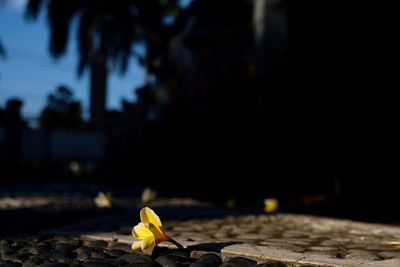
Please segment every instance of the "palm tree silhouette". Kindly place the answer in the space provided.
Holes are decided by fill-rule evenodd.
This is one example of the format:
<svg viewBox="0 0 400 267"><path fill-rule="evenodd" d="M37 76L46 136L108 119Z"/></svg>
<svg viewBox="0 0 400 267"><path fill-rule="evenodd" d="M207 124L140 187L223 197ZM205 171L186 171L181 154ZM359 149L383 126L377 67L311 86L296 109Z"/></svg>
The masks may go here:
<svg viewBox="0 0 400 267"><path fill-rule="evenodd" d="M55 58L59 58L65 53L68 42L70 27L72 20L77 19L78 23L77 35L79 56L78 72L79 76L86 70L90 71L90 112L92 125L99 128L104 122L107 80L110 67L118 67L122 74L127 69L130 56L134 54L131 47L135 43L142 42L146 45L147 51L146 59L142 58L142 62L148 70L152 61L160 47L164 46L168 33L163 19L167 16L177 14L178 8L177 0L120 0L116 1L106 0L70 0L66 1L52 0L29 0L26 10L26 16L35 20L42 9L46 10L51 34L49 47L51 55Z"/></svg>

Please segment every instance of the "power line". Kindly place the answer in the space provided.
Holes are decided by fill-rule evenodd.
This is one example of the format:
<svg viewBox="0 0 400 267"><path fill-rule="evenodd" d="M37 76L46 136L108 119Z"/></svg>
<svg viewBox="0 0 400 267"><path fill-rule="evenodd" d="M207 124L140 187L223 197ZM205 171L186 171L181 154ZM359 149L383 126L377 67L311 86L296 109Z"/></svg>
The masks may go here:
<svg viewBox="0 0 400 267"><path fill-rule="evenodd" d="M69 66L70 67L60 64L60 65L44 62L36 62L31 60L27 60L23 58L13 58L12 62L9 63L20 65L17 68L21 68L33 70L41 69L43 71L49 71L50 68L52 73L53 72L66 73L70 74L75 72L76 77L78 77L77 75L76 68ZM127 77L131 80L138 80L143 81L143 79L142 75L126 75L125 73L125 77ZM139 72L134 72L134 74L138 73Z"/></svg>
<svg viewBox="0 0 400 267"><path fill-rule="evenodd" d="M68 82L62 81L65 79L56 80L45 78L47 79L37 79L37 76L33 77L33 76L26 75L19 73L9 73L6 75L2 75L3 77L2 86L4 86L4 84L11 83L18 83L24 85L31 86L32 84L41 85L50 85L66 83Z"/></svg>
<svg viewBox="0 0 400 267"><path fill-rule="evenodd" d="M47 63L51 63L43 60L44 55L31 51L25 50L20 48L12 47L7 47L7 51L8 50L11 52L9 54L13 55L38 62ZM71 62L67 62L67 66L65 63L65 61L62 63L64 64L63 66L71 68L76 68L76 66Z"/></svg>
<svg viewBox="0 0 400 267"><path fill-rule="evenodd" d="M7 52L9 52L12 54L24 57L29 58L33 60L43 61L43 59L44 57L50 59L51 57L45 55L34 51L31 51L15 47L11 46L7 46ZM71 62L69 62L69 64L74 64ZM71 67L73 66L71 65L70 65Z"/></svg>
<svg viewBox="0 0 400 267"><path fill-rule="evenodd" d="M57 62L50 62L43 60L39 60L31 58L16 54L12 52L8 54L10 54L9 60L11 60L8 62L16 63L20 62L24 63L28 63L33 65L36 67L42 67L68 71L75 71L77 68L71 65L66 65L65 63L61 63L57 66Z"/></svg>

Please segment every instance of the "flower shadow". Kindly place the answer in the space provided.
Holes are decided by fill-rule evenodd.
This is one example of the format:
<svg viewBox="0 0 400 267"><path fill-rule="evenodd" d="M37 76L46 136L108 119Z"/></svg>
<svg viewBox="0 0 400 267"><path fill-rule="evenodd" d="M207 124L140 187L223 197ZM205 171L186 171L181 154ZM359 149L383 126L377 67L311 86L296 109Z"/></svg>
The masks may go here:
<svg viewBox="0 0 400 267"><path fill-rule="evenodd" d="M202 243L194 245L191 245L186 248L189 250L200 250L204 251L221 252L222 249L228 246L240 243L242 242L237 242L231 241L229 242L214 242Z"/></svg>
<svg viewBox="0 0 400 267"><path fill-rule="evenodd" d="M172 254L177 255L183 255L190 256L193 251L209 252L213 252L220 253L222 249L228 246L240 243L241 242L209 242L207 243L200 243L195 245L191 245L184 248L178 248L164 247L156 246L153 253L152 257L158 258L157 257L159 256Z"/></svg>

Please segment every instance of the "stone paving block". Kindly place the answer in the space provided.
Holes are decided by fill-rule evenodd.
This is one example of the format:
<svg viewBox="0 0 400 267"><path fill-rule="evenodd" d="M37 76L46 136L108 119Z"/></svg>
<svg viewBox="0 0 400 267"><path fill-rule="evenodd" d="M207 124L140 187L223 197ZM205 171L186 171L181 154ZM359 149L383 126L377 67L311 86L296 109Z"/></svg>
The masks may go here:
<svg viewBox="0 0 400 267"><path fill-rule="evenodd" d="M179 265L185 261L184 265L193 264L199 259L210 252L219 254L225 265L246 264L253 261L244 259L252 259L261 266L320 267L379 267L400 266L400 227L365 223L311 216L285 214L263 215L245 215L225 216L230 213L206 206L195 209L186 206L183 210L170 206L163 209L161 214L167 234L186 247L188 256L177 255L175 246L168 243L160 243L158 250L167 251L144 263L149 267L157 264L156 257L161 257L159 261ZM122 264L138 264L138 259L143 262L143 257L131 251L130 246L134 240L130 233L132 228L138 221L130 221L134 218L130 209L129 215L118 213L106 218L96 218L49 232L45 235L28 238L0 239L0 263L34 266L40 264L50 266L54 264L77 264L118 266ZM162 209L162 203L152 206L156 212L158 208ZM211 218L200 219L205 215Z"/></svg>
<svg viewBox="0 0 400 267"><path fill-rule="evenodd" d="M400 228L383 225L362 223L345 220L341 220L309 216L282 214L283 215L235 216L203 220L199 219L186 221L166 221L165 226L167 233L173 237L185 246L192 249L219 252L227 259L234 256L256 259L260 263L268 260L282 262L291 266L331 266L342 267L347 266L351 267L366 266L399 266L400 256ZM134 239L129 235L119 235L112 233L98 233L84 236L91 239L112 240L128 244L132 243ZM163 243L159 246L174 248L174 246L168 243ZM209 226L210 230L203 226Z"/></svg>

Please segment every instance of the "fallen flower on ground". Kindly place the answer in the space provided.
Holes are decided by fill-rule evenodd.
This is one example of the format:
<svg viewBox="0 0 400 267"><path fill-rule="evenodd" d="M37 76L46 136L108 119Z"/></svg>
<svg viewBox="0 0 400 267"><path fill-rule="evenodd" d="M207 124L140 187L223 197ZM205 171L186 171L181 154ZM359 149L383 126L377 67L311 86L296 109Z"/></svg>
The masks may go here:
<svg viewBox="0 0 400 267"><path fill-rule="evenodd" d="M148 204L152 202L156 199L157 193L156 191L151 189L152 188L146 187L142 193L141 199L143 204Z"/></svg>
<svg viewBox="0 0 400 267"><path fill-rule="evenodd" d="M94 201L97 207L104 208L111 208L113 204L111 193L104 194L103 192L99 192Z"/></svg>
<svg viewBox="0 0 400 267"><path fill-rule="evenodd" d="M275 198L268 198L264 200L264 211L270 213L276 211L278 207L279 203L277 199Z"/></svg>
<svg viewBox="0 0 400 267"><path fill-rule="evenodd" d="M146 207L141 209L140 214L141 221L138 225L134 226L132 230L132 235L139 241L135 241L132 245L132 250L140 250L147 255L151 255L156 245L164 241L174 243L179 249L184 247L166 234L159 217L152 209Z"/></svg>

